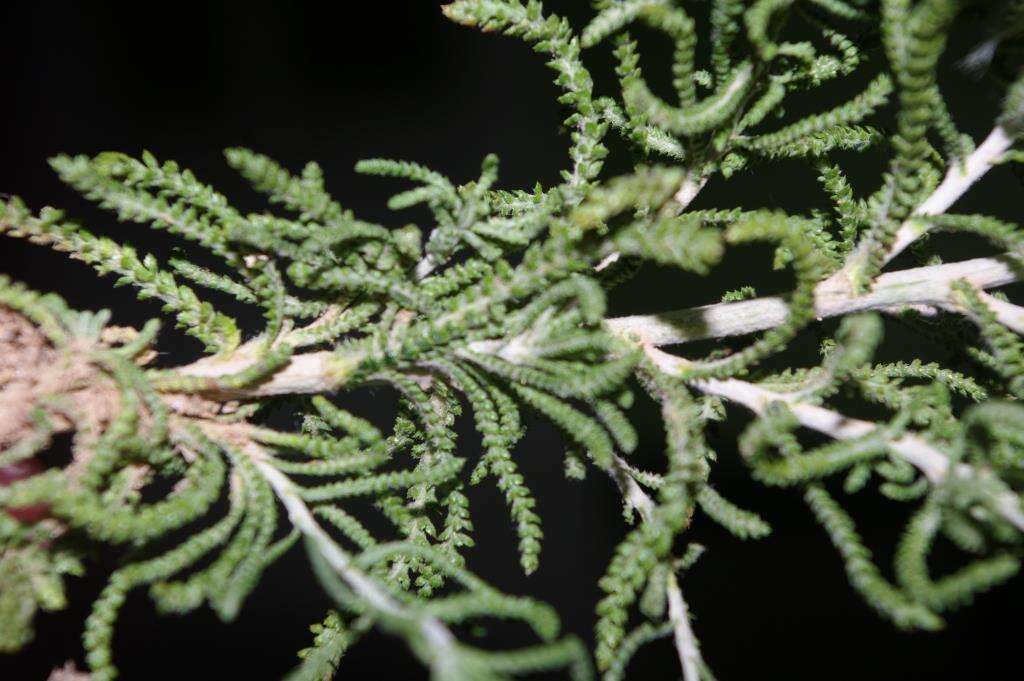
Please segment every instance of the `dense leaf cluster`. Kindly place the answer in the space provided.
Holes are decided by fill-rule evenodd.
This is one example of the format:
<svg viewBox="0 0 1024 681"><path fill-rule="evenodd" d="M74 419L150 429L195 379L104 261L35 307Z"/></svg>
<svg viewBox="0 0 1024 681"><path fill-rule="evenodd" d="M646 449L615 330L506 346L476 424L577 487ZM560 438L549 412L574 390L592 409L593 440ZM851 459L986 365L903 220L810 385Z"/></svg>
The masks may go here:
<svg viewBox="0 0 1024 681"><path fill-rule="evenodd" d="M27 377L0 364L0 399L17 394L19 407L0 419L0 467L29 463L62 432L73 431L72 462L22 477L0 490L0 650L12 652L29 640L35 610L63 608L63 575L82 573L81 537L122 548L123 558L85 624L83 643L93 680L116 677L113 648L118 613L130 590L146 588L160 611L182 613L207 605L226 621L235 618L268 565L302 539L332 605L291 679L331 679L345 650L375 625L402 638L438 679L492 679L563 667L579 680L592 675L590 654L574 637L560 636L557 614L546 604L500 592L466 569L465 552L477 543L466 486L491 481L503 494L527 575L543 560L543 519L515 456L526 410L538 413L566 433L566 476L581 477L591 465L619 486L632 527L608 563L597 608L595 661L604 678L621 679L639 646L673 635L686 681L712 678L694 637L679 583L702 552L684 533L699 513L743 539L764 539L772 530L763 518L730 502L709 481L716 457L703 433L732 400L757 413L738 443L752 476L766 485L797 487L837 550L853 588L880 614L902 628L937 629L943 613L1015 574L1020 567L1024 457L1024 364L1024 313L967 276L938 286L927 310L878 302L850 308L834 333L822 338L822 360L774 373L761 365L819 319L822 292L870 292L903 229L963 232L990 240L1013 266L1023 244L1017 226L984 215L918 214L919 206L967 162L974 145L956 129L937 84L937 64L962 2L946 0L711 0L709 9L671 0L597 0L595 18L579 32L533 0L457 0L443 8L450 20L522 38L548 59L567 111L570 163L558 185L527 191L497 190L498 160L488 155L476 180L461 184L416 163L379 159L361 161L356 170L409 183L388 202L395 211L425 205L433 224L392 228L358 219L329 194L315 162L295 174L255 151L229 148L226 161L282 211L245 214L189 171L149 155L58 156L50 163L65 182L121 219L166 231L204 251L201 262L158 258L84 229L49 207L35 214L16 197L0 201L0 232L59 250L159 302L168 319L200 342L206 354L185 367L153 368L157 320L137 331L109 325L109 314L71 311L58 299L0 279L0 307L37 330L39 339L9 333L11 352L44 353L51 371ZM606 293L646 261L706 275L734 245L770 243L776 267L793 270L784 319L738 350L722 347L703 358L675 358L606 318ZM800 158L815 168L830 210L797 214L742 206L689 209L701 188L781 159ZM880 495L916 506L899 542L892 579L875 563L841 500L874 484ZM885 330L880 311L962 350L953 364L874 360ZM448 626L483 618L519 620L536 634L537 645L509 652L474 648L457 640ZM639 392L660 405L666 435L662 468L645 471L629 460L640 440L627 414ZM640 47L629 30L640 23L672 41L672 101L655 94L640 68ZM867 85L851 100L793 120L784 109L796 95L862 72ZM336 396L368 385L388 388L399 406L394 422L383 428L342 407ZM873 150L884 145L891 164L872 192L861 197L843 172L844 152ZM602 42L613 46L621 92L599 97L581 54ZM606 135L619 134L638 154L634 173L602 178ZM928 553L942 535L970 557L964 568L933 577ZM1022 128L1024 84L1011 85L998 129L1013 139ZM834 398L870 404L885 416L870 422L841 420ZM458 445L454 420L467 409L483 443L479 451ZM381 536L348 504L366 498L391 528ZM267 412L284 402L296 413L295 428L267 426ZM756 293L742 282L723 298L724 309L741 310ZM263 315L257 329L232 316L243 305ZM896 111L893 135L878 122L888 106ZM1006 38L991 46L990 62L1003 64ZM29 508L46 508L44 519L25 520ZM809 429L833 436L827 444L808 437Z"/></svg>

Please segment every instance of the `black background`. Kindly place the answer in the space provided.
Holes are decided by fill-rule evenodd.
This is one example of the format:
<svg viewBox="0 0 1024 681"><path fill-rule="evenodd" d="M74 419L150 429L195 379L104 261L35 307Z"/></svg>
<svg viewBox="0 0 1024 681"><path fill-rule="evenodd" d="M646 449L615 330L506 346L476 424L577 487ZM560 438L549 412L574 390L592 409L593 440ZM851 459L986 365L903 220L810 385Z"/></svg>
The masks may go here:
<svg viewBox="0 0 1024 681"><path fill-rule="evenodd" d="M556 181L567 145L550 73L541 57L516 40L490 36L446 23L434 2L97 3L9 2L1 9L0 191L20 195L30 206L59 205L93 228L166 256L169 242L137 225L119 225L62 186L45 163L54 153L93 153L110 149L176 159L232 197L243 209L261 209L259 199L222 163L222 148L247 145L297 170L310 159L320 161L335 197L362 217L398 226L422 214L390 214L383 203L399 184L356 175L351 168L360 157L383 156L420 161L464 182L476 176L482 156L493 151L502 157L502 186L523 187ZM706 658L720 679L1013 679L999 665L1016 664L1019 633L1013 618L1023 592L1020 582L979 598L972 608L953 614L941 634L900 633L870 611L848 587L839 558L794 491L767 489L749 481L731 443L745 419L739 414L711 434L721 459L711 477L725 495L763 514L776 528L769 540L744 544L699 517L691 535L710 550L683 582ZM624 529L616 489L595 471L582 484L562 478L562 441L551 428L537 421L516 455L537 496L546 534L540 571L528 579L520 574L503 502L490 482L470 492L478 537L469 564L496 585L514 593L530 593L557 606L566 629L590 641L598 579ZM321 618L327 603L297 548L271 569L235 624L222 624L206 609L185 618L157 617L143 593L130 597L115 639L115 657L126 679L278 678L296 663L294 652L312 639L305 627ZM773 272L763 250L733 254L707 279L652 268L612 297L613 314L648 312L716 301L724 290L755 282L761 293L785 289L787 277ZM136 324L159 311L84 266L35 246L7 239L0 241L0 270L38 289L59 291L76 308L112 307L119 322ZM37 640L18 656L0 657L0 679L42 679L52 666L80 657L79 627L113 559L97 557L90 577L72 581L70 609L38 617ZM813 172L796 163L763 166L746 178L712 183L695 206L779 206L801 211L822 203ZM426 677L401 643L373 633L344 659L340 678L417 679ZM999 102L991 89L949 68L943 80L954 114L977 140L986 133ZM906 510L865 493L849 502L881 565L888 565ZM966 207L1013 216L1020 185L1007 169L999 169L963 201ZM679 671L671 645L667 641L643 650L630 669L637 679L676 679ZM635 417L644 437L637 460L656 467L662 446L658 420L648 404L639 406ZM865 80L854 78L797 101L796 107L822 108L844 102ZM667 82L668 44L644 33L646 69L656 84ZM881 166L880 157L852 162L851 171L862 192L871 191ZM162 343L166 363L185 360L197 350L192 340L170 334ZM590 56L600 92L612 94L607 48ZM583 1L547 2L580 27L590 13ZM895 330L885 357L906 357L912 340ZM965 26L949 51L962 53L980 34ZM517 628L496 627L493 637L511 643L525 640ZM628 160L616 145L609 171L628 169ZM951 242L959 254L978 251L978 244ZM814 353L814 337L798 342L796 352ZM915 344L913 352L941 356L944 350ZM382 413L376 395L358 405ZM463 447L478 446L468 432Z"/></svg>

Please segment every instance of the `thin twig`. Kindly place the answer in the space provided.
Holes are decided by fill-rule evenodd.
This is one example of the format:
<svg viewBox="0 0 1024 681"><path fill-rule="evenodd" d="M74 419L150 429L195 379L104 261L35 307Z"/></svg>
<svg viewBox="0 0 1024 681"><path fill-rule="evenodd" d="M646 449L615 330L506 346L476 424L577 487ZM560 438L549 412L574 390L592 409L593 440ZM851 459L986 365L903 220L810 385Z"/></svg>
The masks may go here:
<svg viewBox="0 0 1024 681"><path fill-rule="evenodd" d="M674 573L670 571L667 576L667 595L670 619L673 625L675 645L682 669L683 681L699 681L699 672L701 657L696 637L690 625L688 608Z"/></svg>
<svg viewBox="0 0 1024 681"><path fill-rule="evenodd" d="M838 440L856 439L868 435L877 428L876 424L847 416L820 406L802 403L792 394L773 392L754 384L736 379L705 379L692 382L693 387L707 394L719 396L746 407L757 414L762 414L771 402L785 402L802 426L820 432ZM889 450L918 468L934 486L940 484L951 475L967 479L978 479L984 473L967 464L952 464L947 456L924 438L910 434L889 442ZM1010 490L1004 489L995 498L997 509L1002 517L1024 533L1024 515L1019 498ZM689 362L648 345L644 350L649 359L662 371L670 375L680 375L685 369Z"/></svg>
<svg viewBox="0 0 1024 681"><path fill-rule="evenodd" d="M688 169L679 188L673 196L674 203L671 208L677 212L683 212L696 197L706 184L709 178L707 175L699 175ZM614 251L607 255L594 267L594 271L599 272L610 266L619 260L621 256L620 252Z"/></svg>
<svg viewBox="0 0 1024 681"><path fill-rule="evenodd" d="M356 567L351 558L317 522L309 508L297 492L294 483L257 451L252 451L259 446L252 443L248 451L255 465L271 487L287 511L292 525L310 540L324 559L371 610L382 615L411 623L422 635L432 656L431 666L438 672L452 668L456 663L457 650L455 637L441 621L431 616L409 611L391 596L370 577Z"/></svg>
<svg viewBox="0 0 1024 681"><path fill-rule="evenodd" d="M1019 277L1012 262L1013 254L1004 254L996 257L979 258L953 263L913 268L884 274L877 278L871 291L859 296L830 279L821 283L815 290L815 316L820 319L873 309L887 311L922 305L949 309L952 305L949 296L951 283L963 278L979 289L999 287L1017 281ZM773 296L744 301L721 303L657 314L620 317L606 320L606 324L616 334L633 338L644 343L658 346L682 343L705 339L742 335L775 327L783 323L790 313L784 297ZM1008 308L1004 314L1011 322L1014 316Z"/></svg>
<svg viewBox="0 0 1024 681"><path fill-rule="evenodd" d="M942 214L995 165L1012 146L1015 140L998 124L982 143L963 161L955 162L950 166L943 181L928 198L923 201L913 213L897 230L894 241L881 261L883 265L890 261L926 232L928 226L918 217ZM874 245L865 238L853 252L843 267L830 278L832 286L849 287L853 284L853 275L865 262Z"/></svg>

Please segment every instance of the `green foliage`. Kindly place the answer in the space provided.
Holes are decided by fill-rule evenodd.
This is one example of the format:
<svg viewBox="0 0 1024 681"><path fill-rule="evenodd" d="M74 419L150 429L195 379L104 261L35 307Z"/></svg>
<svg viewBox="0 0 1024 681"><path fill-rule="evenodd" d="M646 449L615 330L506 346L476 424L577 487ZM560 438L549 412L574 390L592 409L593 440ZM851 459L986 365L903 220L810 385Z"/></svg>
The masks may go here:
<svg viewBox="0 0 1024 681"><path fill-rule="evenodd" d="M558 183L525 191L498 188L498 158L485 156L478 177L462 184L418 163L383 159L361 161L355 171L412 183L388 201L394 211L422 205L430 225L393 228L360 220L329 194L315 162L295 174L266 156L240 147L226 150L227 163L284 213L240 213L222 194L173 162L109 152L51 160L61 179L123 221L149 225L206 252L182 251L166 262L66 221L55 208L32 213L17 197L0 200L0 232L66 253L150 298L205 350L184 366L155 366L158 320L137 330L109 325L111 312L75 312L54 294L41 295L0 276L0 470L28 470L0 488L0 649L13 652L30 641L36 612L66 608L64 577L84 572L92 543L121 547L120 561L85 624L83 643L93 680L116 677L112 650L117 617L130 591L145 587L160 612L185 613L207 605L225 622L237 617L268 566L301 539L332 607L289 679L333 679L345 652L373 627L402 639L436 679L497 679L559 669L580 680L593 676L589 654L546 604L496 590L466 567L486 538L474 524L472 486L492 479L504 500L527 576L542 565L544 506L521 469L519 445L531 411L565 433L565 477L605 476L620 491L629 528L599 582L594 659L605 679L621 679L638 648L673 634L687 681L712 678L691 630L678 581L705 550L683 537L695 517L709 519L742 540L770 536L767 520L727 500L705 432L735 402L756 414L736 443L753 478L769 486L796 487L835 546L853 588L881 615L904 629L938 629L942 613L1009 579L1020 569L1024 475L1024 356L1021 309L985 288L1017 280L1022 239L1017 225L986 215L914 214L941 179L978 165L938 86L938 64L960 4L951 0L883 0L879 11L861 0L710 0L707 41L693 8L675 0L597 0L595 17L580 31L533 0L457 0L442 9L454 22L523 39L548 60L568 112L569 166ZM610 291L648 263L705 276L734 250L760 243L793 281L789 294L762 299L742 280L710 307L609 320ZM897 231L907 225L981 236L1005 256L946 269L929 267L861 296L887 259ZM744 205L690 209L700 190L779 161L778 173L805 164L819 179L822 200L792 209ZM876 565L838 491L873 492L913 508L898 544L892 580ZM960 354L934 362L910 358L878 363L887 328L882 312ZM655 94L640 69L641 45L628 31L640 23L671 41L672 101ZM454 633L494 617L524 624L537 641L515 651L471 646ZM889 168L875 192L862 198L847 177L849 152L888 155ZM599 97L582 53L608 42L615 58L620 91ZM650 397L664 422L664 447L651 447L633 411L637 385ZM637 153L632 171L615 177L601 176L611 130ZM1021 79L1009 85L997 124L1014 139L1024 127ZM72 433L70 461L36 471L37 457L63 433ZM718 338L706 357L671 356L655 345ZM787 354L812 327L820 333L821 362L804 362ZM397 406L392 423L374 423L359 414L365 395ZM941 536L969 555L965 566L950 570L930 550ZM823 84L857 74L860 93L839 106ZM887 58L880 64L860 41L879 30ZM883 133L889 96L898 103L895 135ZM202 297L206 290L230 297L233 317ZM463 410L480 443L459 443ZM848 418L839 407L864 405L872 420ZM1013 54L1000 38L992 58ZM723 340L757 331L753 340Z"/></svg>
<svg viewBox="0 0 1024 681"><path fill-rule="evenodd" d="M710 486L704 486L697 497L697 502L705 513L732 533L741 539L752 538L757 539L765 537L771 532L770 526L756 514L737 507L722 496Z"/></svg>
<svg viewBox="0 0 1024 681"><path fill-rule="evenodd" d="M720 260L723 250L718 230L704 228L701 221L679 217L663 218L651 224L639 224L621 232L614 242L619 253L642 257L662 264L675 266L703 274Z"/></svg>
<svg viewBox="0 0 1024 681"><path fill-rule="evenodd" d="M805 499L818 520L827 531L833 543L842 556L850 582L873 607L901 628L935 629L941 625L941 620L925 606L911 599L886 581L872 561L870 551L864 547L851 520L829 494L819 486L809 486L805 493Z"/></svg>
<svg viewBox="0 0 1024 681"><path fill-rule="evenodd" d="M16 522L6 517L0 520L3 524L3 552L0 556L0 652L9 653L17 651L33 639L32 621L38 609L52 611L65 609L67 602L63 580L65 575L80 575L84 571L78 558L67 552L48 552L37 546L23 544L26 538L13 536L24 532L12 527Z"/></svg>
<svg viewBox="0 0 1024 681"><path fill-rule="evenodd" d="M900 108L897 120L897 132L891 143L896 153L891 166L891 195L870 234L871 244L867 269L863 274L866 279L875 276L883 265L883 258L894 238L899 225L920 203L927 188L928 160L931 149L926 134L936 123L935 109L940 109L938 122L941 128L949 128L941 107L935 107L936 95L935 83L937 64L946 42L946 33L961 4L956 0L927 0L913 5L905 0L887 0L882 3L882 31L887 55L896 76Z"/></svg>
<svg viewBox="0 0 1024 681"><path fill-rule="evenodd" d="M780 154L795 156L806 156L806 152L800 153L802 141L815 136L831 132L839 138L841 130L857 130L846 126L860 122L885 103L892 90L892 83L886 74L882 74L869 84L865 91L847 103L821 114L812 115L777 131L759 135L747 144L747 148L767 155ZM796 150L786 148L796 145Z"/></svg>
<svg viewBox="0 0 1024 681"><path fill-rule="evenodd" d="M178 284L170 273L159 269L156 259L151 254L140 257L132 247L121 246L109 239L98 237L72 224L62 223L62 213L52 209L44 210L38 217L30 215L18 199L0 204L0 231L9 235L25 238L70 254L74 258L94 266L100 274L113 273L119 275L117 285L130 284L138 288L140 298L156 298L163 302L163 311L174 313L179 326L200 340L211 350L231 350L240 342L240 333L234 320L217 311L208 303L201 301L191 288Z"/></svg>
<svg viewBox="0 0 1024 681"><path fill-rule="evenodd" d="M819 178L831 201L839 230L842 252L849 253L854 247L856 238L868 223L868 216L863 205L855 200L852 188L840 168L834 165L823 165Z"/></svg>
<svg viewBox="0 0 1024 681"><path fill-rule="evenodd" d="M595 653L599 668L605 669L611 666L618 650L623 645L629 608L637 599L639 593L651 572L668 551L669 547L662 527L652 522L645 522L629 534L618 547L600 584L606 594L597 607L598 621L596 629L597 645Z"/></svg>
<svg viewBox="0 0 1024 681"><path fill-rule="evenodd" d="M573 143L569 153L573 167L563 173L565 198L570 204L577 202L586 185L600 172L607 151L601 142L607 127L601 120L593 99L593 84L591 76L580 60L580 44L567 21L555 15L544 16L541 2L530 0L525 6L516 0L458 0L442 7L445 14L455 22L488 30L501 30L508 34L520 37L533 44L535 50L550 55L549 66L557 73L556 84L565 91L559 101L572 108L573 113L564 123L570 129Z"/></svg>
<svg viewBox="0 0 1024 681"><path fill-rule="evenodd" d="M982 298L978 291L965 279L953 283L952 288L961 303L969 312L977 324L983 338L992 351L996 370L1007 380L1009 391L1019 398L1024 392L1024 346L1018 336L1001 322L996 314Z"/></svg>
<svg viewBox="0 0 1024 681"><path fill-rule="evenodd" d="M344 653L352 644L357 637L358 630L354 632L347 628L337 612L330 612L323 622L311 626L310 630L315 636L312 647L299 651L299 656L304 661L286 677L290 681L328 681L334 677ZM360 628L365 629L367 625L363 624Z"/></svg>
<svg viewBox="0 0 1024 681"><path fill-rule="evenodd" d="M809 240L800 220L789 219L784 214L764 211L749 214L738 220L727 230L725 238L728 243L735 244L764 240L780 242L788 251L795 273L797 285L788 302L789 314L786 322L768 332L760 339L746 348L726 358L710 360L699 364L695 363L687 372L689 376L698 377L731 375L785 346L813 316L813 289L829 266L813 240Z"/></svg>

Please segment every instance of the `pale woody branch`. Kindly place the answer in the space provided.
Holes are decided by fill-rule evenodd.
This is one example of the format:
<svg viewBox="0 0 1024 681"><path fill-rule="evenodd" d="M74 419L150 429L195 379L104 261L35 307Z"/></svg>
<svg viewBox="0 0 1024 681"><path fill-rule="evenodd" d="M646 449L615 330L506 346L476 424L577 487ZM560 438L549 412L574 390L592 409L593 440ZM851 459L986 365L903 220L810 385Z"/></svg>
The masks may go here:
<svg viewBox="0 0 1024 681"><path fill-rule="evenodd" d="M1014 267L1015 254L910 269L877 276L869 292L855 296L851 276L864 260L869 243L863 243L837 273L816 287L814 299L815 315L820 319L868 310L891 311L938 308L965 313L951 296L951 284L963 279L981 290L1002 286L1018 280L1019 265ZM783 297L769 297L747 301L717 304L662 314L609 319L605 322L613 333L639 344L652 364L668 375L685 375L689 361L661 351L655 346L747 334L782 325L790 312ZM706 394L724 398L762 415L771 402L785 402L801 426L843 441L867 436L878 427L874 423L849 417L827 408L801 402L802 393L778 393L735 378L722 380L710 379L691 381L691 386ZM926 231L926 225L915 217L942 214L1003 156L1014 141L998 125L983 143L964 162L954 165L936 190L897 231L896 240L883 260L887 263ZM919 469L934 487L952 476L974 480L986 473L966 464L954 464L947 455L922 437L908 433L888 443L891 452ZM1008 522L1024 532L1024 516L1018 496L993 478L995 510ZM1004 325L1018 333L1024 332L1024 309L981 292L982 299ZM674 594L670 589L680 659L686 669L685 605L677 588Z"/></svg>
<svg viewBox="0 0 1024 681"><path fill-rule="evenodd" d="M295 678L329 677L350 639L345 620L400 636L435 679L479 681L570 666L574 680L590 678L590 662L576 637L560 637L554 611L529 599L501 595L466 568L462 549L475 545L465 484L492 477L510 510L525 574L537 570L542 536L539 508L512 455L527 427L521 410L535 411L574 440L566 473L578 474L577 447L613 480L636 527L618 546L601 581L594 655L598 670L619 679L639 646L673 633L683 681L708 678L679 577L700 552L692 544L681 559L675 551L697 510L741 538L763 538L771 527L716 493L704 425L728 401L759 416L745 438L781 426L794 448L811 431L844 444L790 457L793 468L758 468L765 483L803 483L853 465L858 485L876 474L891 481L879 490L893 499L929 495L900 542L893 585L881 576L839 504L811 484L806 499L843 557L849 579L870 604L901 627L937 629L940 613L1021 568L1006 535L1024 532L1024 511L1013 472L1024 409L995 401L961 411L953 392L983 400L990 387L937 364L874 364L884 327L875 314L949 312L978 324L993 354L976 358L1006 380L991 393L1023 397L1024 353L1011 331L1024 335L1024 310L990 290L1024 279L1024 252L1010 226L986 216L940 216L1008 154L1024 128L1024 77L1009 88L996 128L969 154L940 94L938 65L959 9L957 0L884 1L877 24L887 54L865 62L857 43L837 31L853 17L875 25L873 12L825 1L808 40L804 21L790 40L783 27L790 2L719 2L711 16L711 62L696 53L704 23L670 0L605 1L582 33L534 0L452 0L442 10L454 22L525 39L553 69L572 142L562 182L529 192L494 190L499 160L488 154L475 181L458 183L418 163L378 158L359 162L357 172L414 182L387 202L390 209L427 208L434 222L395 229L358 219L327 192L321 167L310 162L298 176L258 152L229 148L228 164L292 217L245 214L178 164L108 152L51 159L62 180L118 217L182 237L221 259L216 272L179 257L167 262L69 223L52 207L33 214L19 198L0 200L0 232L60 250L154 299L211 355L170 368L154 364L158 319L138 331L107 326L109 312L80 312L0 276L0 302L15 326L0 338L0 382L13 411L0 426L0 466L15 481L0 480L1 527L0 576L24 592L0 601L0 652L25 645L34 611L51 607L62 575L77 568L80 531L108 544L145 547L193 532L173 550L118 568L87 619L83 639L94 681L115 679L113 624L129 590L148 585L160 610L188 611L206 601L229 620L271 561L302 537L325 588L346 613L325 619ZM606 318L607 290L644 259L703 275L731 245L766 240L787 250L797 284L792 294L640 316ZM821 219L734 204L687 213L711 178L750 170L749 160L802 159L814 168L841 216L843 244L828 246ZM931 228L970 230L990 237L1009 254L883 273L885 266ZM868 123L891 98L899 101L890 171L873 199L859 200L832 151L864 151L885 134ZM810 322L845 316L820 367L788 369L799 383L761 379L756 367L769 353L781 351ZM641 471L626 459L644 440L632 422L633 378L662 403L668 472ZM672 40L673 103L662 99L643 79L639 46L623 31L638 21ZM790 95L854 72L862 62L876 72L865 89L844 103L804 116L785 116ZM510 652L471 647L455 635L477 617L521 619L543 642ZM928 574L929 543L939 530L968 551L985 543L992 529L994 555L936 582ZM399 395L391 430L333 404L336 393L383 384ZM661 346L767 332L757 343L720 361L694 362L662 351ZM621 98L599 96L580 52L614 36ZM851 384L898 413L894 420L849 418L825 399ZM341 506L355 496L376 507L403 541L381 543ZM640 152L634 173L603 178L609 131ZM263 311L261 331L202 299L203 288ZM485 449L469 477L459 450L465 406ZM276 396L295 396L283 431L250 420ZM63 468L38 454L65 431L72 431L70 464ZM931 133L956 150L943 178ZM865 455L889 462L872 468L850 446L865 441L881 446ZM276 542L280 505L287 511L289 533ZM952 391L929 391L915 384L929 376ZM635 605L648 620L629 633ZM358 548L352 552L332 536L336 529ZM223 518L201 529L210 511Z"/></svg>
<svg viewBox="0 0 1024 681"><path fill-rule="evenodd" d="M841 270L818 286L815 292L815 314L821 319L869 309L888 311L925 305L958 310L949 297L950 284L963 278L981 290L1018 281L1007 257L982 258L883 274L877 278L871 291L863 295L854 295L847 275L863 255L863 247L854 252ZM664 345L746 334L782 325L789 312L782 297L766 297L753 300L711 305L659 314L613 318L605 322L615 334L653 345ZM363 357L340 356L329 352L296 354L286 366L264 382L230 397L254 397L279 394L318 393L339 388ZM953 164L940 186L915 210L915 216L940 214L946 210L994 165L1010 148L1014 140L998 125L965 161ZM183 375L217 377L243 370L252 360L244 346L227 357L209 357L179 370ZM903 224L885 261L890 260L926 231L922 223L912 217ZM992 307L1001 321L1016 331L1024 330L1024 310L999 300ZM703 187L707 178L688 175L675 196L675 201L685 209ZM614 253L597 266L599 270L615 261Z"/></svg>
<svg viewBox="0 0 1024 681"><path fill-rule="evenodd" d="M942 214L997 163L1012 146L1015 140L998 124L976 150L961 162L954 162L943 181L930 196L921 203L912 216L901 225L889 250L882 260L883 264L889 262L927 231L926 224L915 218ZM865 240L855 251L841 270L831 277L831 285L848 287L852 284L851 276L864 262L871 244Z"/></svg>
<svg viewBox="0 0 1024 681"><path fill-rule="evenodd" d="M735 379L718 380L709 379L692 382L693 387L707 394L721 397L743 406L760 415L771 402L784 402L802 426L840 440L860 438L872 432L878 426L870 422L848 417L823 407L799 402L794 396L771 391L751 383ZM952 466L948 457L924 439L914 435L905 435L889 444L890 450L919 469L933 485L939 484L951 475L967 478L977 477L980 473L969 465L963 464ZM1016 495L1004 490L996 500L1000 514L1018 529L1024 532L1024 512ZM677 375L686 368L687 360L669 354L647 345L645 352L650 360L662 371L670 375Z"/></svg>
<svg viewBox="0 0 1024 681"><path fill-rule="evenodd" d="M263 381L240 389L220 389L209 391L219 397L234 399L245 399L288 394L319 394L336 390L342 386L364 357L361 353L344 354L328 351L316 351L295 355L280 369ZM228 355L213 355L177 370L183 376L213 378L227 376L247 369L255 360L262 341L258 339L243 346Z"/></svg>
<svg viewBox="0 0 1024 681"><path fill-rule="evenodd" d="M994 257L979 258L953 263L914 268L880 275L870 292L857 296L831 279L821 283L815 293L815 315L821 319L872 309L887 310L923 305L952 309L954 304L949 300L950 284L963 278L980 289L994 288L1016 282L1019 278L1011 261L1012 256L1008 254ZM657 346L747 334L775 327L783 323L788 315L788 307L783 297L773 296L744 301L715 304L658 314L630 316L609 319L606 323L615 333ZM1016 306L1002 304L995 310L1003 322L1017 330L1023 322Z"/></svg>
<svg viewBox="0 0 1024 681"><path fill-rule="evenodd" d="M870 309L889 310L922 305L960 311L950 297L950 285L964 279L980 289L1002 286L1019 280L1007 255L897 271L878 276L870 293L853 295L846 281L835 276L819 284L815 294L815 313L821 319ZM615 334L643 345L649 357L665 372L678 374L687 361L659 351L654 346L746 334L774 327L782 323L789 313L783 297L770 297L753 300L718 304L661 314L607 319L606 324ZM770 401L785 400L802 425L840 440L864 436L876 427L873 423L850 418L818 406L796 402L792 396L775 393L750 383L733 379L694 381L694 387L742 405L760 414ZM292 393L321 393L341 387L363 357L342 356L329 352L297 354L288 364L264 382L233 396L248 397ZM946 209L994 164L1009 146L1011 140L998 126L984 143L961 165L954 166L938 189L920 207L916 214L936 214ZM952 468L948 458L922 438L909 434L891 443L892 450L920 469L934 485L950 475L975 476L973 468L962 464ZM228 357L212 357L183 368L181 374L193 376L220 376L243 370L251 360L242 348ZM986 295L986 301L1004 324L1018 332L1024 329L1024 310ZM1024 515L1015 496L1007 491L999 500L1001 515L1024 532ZM912 218L902 227L889 259L924 232ZM623 490L630 502L644 514L643 492L633 484ZM696 182L691 192L700 191Z"/></svg>
<svg viewBox="0 0 1024 681"><path fill-rule="evenodd" d="M700 681L701 656L695 635L690 625L688 608L674 574L670 571L667 577L667 597L669 609L669 615L673 626L675 645L682 669L683 675L683 681Z"/></svg>
<svg viewBox="0 0 1024 681"><path fill-rule="evenodd" d="M698 175L694 170L688 170L679 188L673 196L674 202L672 209L680 212L686 209L701 191L709 179L706 175ZM609 254L594 267L595 271L600 272L618 261L620 257L620 253L616 251Z"/></svg>
<svg viewBox="0 0 1024 681"><path fill-rule="evenodd" d="M675 645L681 668L683 681L700 681L699 670L702 664L702 658L696 636L690 624L688 607L684 599L675 574L670 570L666 577L666 589L669 612L669 619L672 625ZM617 455L613 460L613 467L610 473L619 487L625 501L630 507L636 510L644 522L650 521L656 505L654 501L625 469L629 466Z"/></svg>
<svg viewBox="0 0 1024 681"><path fill-rule="evenodd" d="M351 558L317 522L309 508L297 492L295 484L279 470L266 461L266 457L257 444L248 439L245 449L288 513L290 522L313 546L322 557L338 574L364 603L368 605L377 614L403 621L416 628L427 643L427 649L431 651L433 668L442 678L458 664L455 638L446 626L436 618L411 612L398 602L377 583L354 565Z"/></svg>
<svg viewBox="0 0 1024 681"><path fill-rule="evenodd" d="M922 305L950 308L949 285L959 279L965 279L981 290L1013 283L1018 278L1005 257L981 258L951 264L917 268L877 276L870 292L860 296L853 294L850 275L863 261L869 244L865 242L853 252L842 269L821 283L815 291L815 313L820 319L870 309L889 310ZM775 327L783 323L788 315L787 303L780 297L767 297L753 300L719 304L659 314L624 317L607 321L613 331L657 346L705 339L741 335ZM889 262L926 231L926 225L916 217L942 214L1004 156L1015 140L1000 126L996 126L981 145L965 159L952 165L944 180L899 229L884 262ZM1003 302L994 308L1001 321L1019 333L1024 326L1024 312ZM694 185L686 196L691 200L701 186Z"/></svg>
<svg viewBox="0 0 1024 681"><path fill-rule="evenodd" d="M870 292L858 297L840 289L818 287L814 310L820 319L873 309L885 310L921 304L956 310L949 298L950 284L962 278L980 289L1003 286L1019 280L1008 255L904 270L881 275ZM723 303L653 315L631 316L607 319L605 324L617 335L650 345L659 346L747 334L775 327L784 322L789 312L783 297L766 297L747 301ZM286 394L315 394L332 391L342 386L363 357L357 353L342 355L328 350L296 354L284 367L262 382L242 389L224 392L224 397L247 398ZM213 356L179 369L181 375L213 378L240 372L252 364L258 344L244 346L227 356ZM1017 331L1024 329L1024 309L987 296L986 301L1004 324ZM499 344L478 342L472 346L475 351L497 351Z"/></svg>
<svg viewBox="0 0 1024 681"><path fill-rule="evenodd" d="M993 312L997 320L1005 326L1019 334L1024 334L1024 308L988 294L983 291L978 291L978 298ZM970 314L965 309L964 314Z"/></svg>
<svg viewBox="0 0 1024 681"><path fill-rule="evenodd" d="M840 271L817 286L815 293L815 313L820 319L872 309L887 311L922 305L963 312L950 296L952 283L964 279L979 289L1003 286L1019 279L1012 262L1014 254L911 269L884 274L876 278L870 291L862 295L853 295L849 275L863 256L863 249L856 250ZM654 346L744 334L779 326L789 314L785 301L780 296L747 301L714 305L660 315L619 318L606 321L612 331L641 344L648 358L661 370L670 375L683 374L689 361L660 351ZM802 426L842 441L862 437L875 430L877 424L845 416L820 406L799 402L800 394L778 394L751 383L735 379L693 381L692 386L705 393L727 399L761 415L770 402L784 401ZM998 126L964 163L954 165L936 191L914 212L916 216L941 214L1006 153L1014 141ZM890 451L918 468L934 486L952 476L975 478L982 473L966 464L952 464L948 456L920 437L909 433L890 443ZM1018 333L1024 330L1024 309L984 294L984 299L1001 322ZM994 498L999 514L1007 521L1024 532L1024 514L1017 496L1005 488ZM885 258L886 263L926 231L923 224L912 217L897 231L897 239Z"/></svg>

